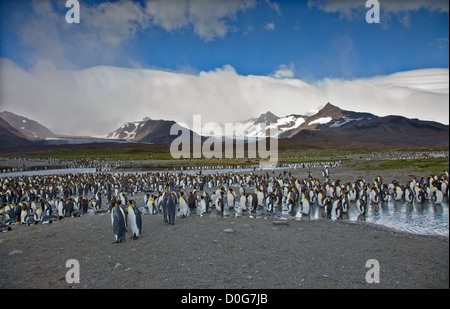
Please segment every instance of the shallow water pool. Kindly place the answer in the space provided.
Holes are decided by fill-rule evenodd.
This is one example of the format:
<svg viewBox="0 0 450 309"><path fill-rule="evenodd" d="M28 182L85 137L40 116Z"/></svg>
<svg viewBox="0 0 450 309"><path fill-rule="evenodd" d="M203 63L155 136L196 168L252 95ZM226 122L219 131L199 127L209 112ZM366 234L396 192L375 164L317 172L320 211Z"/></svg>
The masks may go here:
<svg viewBox="0 0 450 309"><path fill-rule="evenodd" d="M350 203L349 209L347 213L342 215L342 220L354 221L364 221L402 231L423 235L436 235L449 236L449 217L448 200L439 205L427 201L423 203L391 202L386 202L375 204L368 204L366 215L360 215L354 203ZM316 204L311 207L310 215L303 215L297 220L313 220L326 219L323 208ZM258 209L257 213L253 216L257 218L278 217L285 217L287 213L279 210L272 214L267 213L263 210ZM225 216L235 217L235 211L225 211ZM214 208L208 216L220 216L221 214L217 212ZM289 215L296 216L297 208ZM251 216L248 212L243 212L242 216ZM337 220L333 215L330 220ZM239 206L239 202L236 202L237 206Z"/></svg>
<svg viewBox="0 0 450 309"><path fill-rule="evenodd" d="M449 236L449 218L448 203L444 203L437 205L428 201L423 203L408 203L406 202L391 204L386 203L377 205L371 205L366 216L366 221L399 230L410 232L415 234L430 235L440 235Z"/></svg>

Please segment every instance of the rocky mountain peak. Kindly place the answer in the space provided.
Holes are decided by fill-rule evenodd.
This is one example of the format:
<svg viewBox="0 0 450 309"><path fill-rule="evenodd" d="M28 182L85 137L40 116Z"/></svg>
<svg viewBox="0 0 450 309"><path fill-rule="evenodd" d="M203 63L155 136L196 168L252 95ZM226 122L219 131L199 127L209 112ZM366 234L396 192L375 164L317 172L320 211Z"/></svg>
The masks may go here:
<svg viewBox="0 0 450 309"><path fill-rule="evenodd" d="M271 123L276 123L279 118L279 117L269 111L265 113L260 115L255 122L255 124L264 123L268 124Z"/></svg>

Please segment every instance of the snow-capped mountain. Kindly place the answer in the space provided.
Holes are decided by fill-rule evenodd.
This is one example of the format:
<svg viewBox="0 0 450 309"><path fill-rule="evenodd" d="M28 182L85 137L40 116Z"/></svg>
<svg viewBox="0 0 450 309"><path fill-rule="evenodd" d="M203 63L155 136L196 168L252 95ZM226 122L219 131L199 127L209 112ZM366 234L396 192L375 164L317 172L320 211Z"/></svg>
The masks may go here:
<svg viewBox="0 0 450 309"><path fill-rule="evenodd" d="M268 129L275 128L276 130L276 135L272 137L285 138L293 136L303 130L321 130L331 128L338 128L346 125L352 122L364 120L368 120L378 118L374 115L369 113L362 113L349 111L345 111L329 103L328 103L315 114L309 116L303 115L297 115L293 114L282 117L278 117L269 111L265 114L261 114L258 118L252 118L242 122L246 136L262 138L268 136Z"/></svg>
<svg viewBox="0 0 450 309"><path fill-rule="evenodd" d="M112 139L118 139L133 140L140 129L144 126L147 119L148 118L145 118L141 121L126 122L125 124L124 124L119 128L112 132L107 135L107 138Z"/></svg>
<svg viewBox="0 0 450 309"><path fill-rule="evenodd" d="M297 148L332 149L374 149L398 147L435 146L441 146L448 145L449 137L448 125L444 125L436 122L413 119L400 116L385 116L371 119L350 121L339 127L328 127L320 129L310 130L306 129L302 130L288 138L281 139L280 146L288 149Z"/></svg>
<svg viewBox="0 0 450 309"><path fill-rule="evenodd" d="M276 135L273 137L278 137L281 133L289 131L294 129L298 127L305 122L305 116L297 115L290 115L283 117L278 117L269 111L266 113L261 115L257 118L253 118L246 120L242 122L243 132L245 132L245 136L261 138L266 137L268 130L275 128L276 130Z"/></svg>
<svg viewBox="0 0 450 309"><path fill-rule="evenodd" d="M244 139L247 137L264 138L270 135L270 129L275 129L275 134L271 137L282 138L288 138L293 136L303 130L321 130L341 127L356 121L375 119L378 116L368 113L362 113L342 110L328 102L324 107L314 114L309 116L292 114L282 117L276 115L269 111L260 115L259 117L251 118L238 123L234 123L235 131L231 132L227 132L224 124L221 132L225 138L231 138ZM122 139L131 141L150 142L166 142L174 138L169 136L170 127L176 122L164 120L153 120L147 117L140 121L127 122L119 128L108 135L107 138L114 139ZM194 132L199 135L208 137L210 132ZM220 138L223 136L214 136Z"/></svg>
<svg viewBox="0 0 450 309"><path fill-rule="evenodd" d="M344 148L399 146L434 145L443 145L448 144L448 126L437 123L423 121L397 116L379 117L370 113L347 111L328 103L314 114L304 115L297 115L293 114L281 117L269 112L262 114L258 117L248 119L239 123L234 123L234 132L228 132L222 127L223 137L227 140L234 137L236 141L246 142L248 137L263 138L269 136L265 130L272 128L276 129L276 136L282 145L289 147ZM111 139L121 139L135 142L156 143L171 143L177 136L170 136L170 128L177 122L165 120L153 120L149 118L145 118L141 121L128 122L107 136ZM210 136L201 133L190 131L191 139L194 135L203 141ZM223 141L222 136L213 136Z"/></svg>
<svg viewBox="0 0 450 309"><path fill-rule="evenodd" d="M108 134L106 138L113 139L122 139L130 141L142 142L149 143L170 143L178 136L170 135L170 130L172 126L177 123L175 121L161 120L153 120L147 117L140 121L127 122L116 130ZM193 132L189 130L192 138Z"/></svg>
<svg viewBox="0 0 450 309"><path fill-rule="evenodd" d="M240 123L240 130L235 129L237 125L233 123L236 136L236 142L249 142L248 137L266 138L264 128L275 128L279 143L280 149L312 148L317 149L364 149L390 147L433 146L448 145L449 135L448 125L430 121L425 121L398 116L387 116L381 117L368 113L345 111L329 103L321 109L306 115L297 115L293 114L282 117L277 116L270 112L266 112L258 117L249 119ZM160 143L167 144L172 142L178 135L170 135L171 126L178 124L174 121L164 120L153 120L148 117L140 121L128 122L109 134L108 138L122 143L128 141L139 143ZM0 113L0 149L35 145L43 146L43 139L36 139L36 127L32 125L33 138L25 135L27 124L34 124L33 120L14 115L15 121L7 121L1 117L8 118L8 113ZM205 141L209 136L189 130L191 141ZM69 139L60 139L58 145L74 143ZM102 140L96 140L91 138L89 142L94 143L105 142ZM227 141L230 136L225 135L225 139L220 138L221 141Z"/></svg>
<svg viewBox="0 0 450 309"><path fill-rule="evenodd" d="M305 122L299 126L288 131L281 133L279 137L282 138L288 138L293 136L303 130L320 130L338 128L343 127L352 123L361 121L366 120L370 120L378 118L378 116L368 113L356 112L343 110L329 103L328 103L320 110L314 115L305 118Z"/></svg>

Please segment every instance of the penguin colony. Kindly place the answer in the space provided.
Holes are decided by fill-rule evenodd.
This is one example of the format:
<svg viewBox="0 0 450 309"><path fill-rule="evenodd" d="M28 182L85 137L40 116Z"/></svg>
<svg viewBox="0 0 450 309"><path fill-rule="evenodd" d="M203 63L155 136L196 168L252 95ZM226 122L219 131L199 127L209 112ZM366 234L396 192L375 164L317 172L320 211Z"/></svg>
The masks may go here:
<svg viewBox="0 0 450 309"><path fill-rule="evenodd" d="M415 178L401 185L396 179L386 184L380 176L370 182L360 179L350 183L342 183L338 180L331 181L329 167L322 170L322 179L313 178L309 172L304 179L292 177L291 173L286 171L276 176L268 172L258 175L252 172L246 173L218 173L212 174L172 172L132 173L127 174L95 173L9 177L0 178L0 232L11 231L11 226L15 224L31 225L52 223L68 217L79 217L89 212L101 212L108 211L111 215L111 220L115 243L124 242L126 233L129 227L132 234L131 239L137 239L142 233L142 214L162 214L163 220L170 225L175 224L175 219L196 215L200 216L213 212L238 216L259 212L289 215L299 218L310 215L311 209L316 205L320 206L320 218L342 219L352 203L362 217L366 214L368 205L391 201L404 201L408 203L422 203L429 201L435 204L440 204L449 197L448 171L440 175L433 175L419 180ZM138 193L144 193L143 205L139 207L133 199L127 198Z"/></svg>

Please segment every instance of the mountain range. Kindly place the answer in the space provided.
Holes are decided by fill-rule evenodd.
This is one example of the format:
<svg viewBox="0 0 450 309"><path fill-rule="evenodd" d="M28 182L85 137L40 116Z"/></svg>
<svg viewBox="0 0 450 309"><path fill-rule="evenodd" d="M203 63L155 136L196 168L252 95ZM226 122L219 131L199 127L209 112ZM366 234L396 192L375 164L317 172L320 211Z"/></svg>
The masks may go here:
<svg viewBox="0 0 450 309"><path fill-rule="evenodd" d="M449 127L440 123L407 118L400 116L390 116L380 117L369 113L343 110L329 102L315 114L309 116L293 114L281 117L275 115L269 111L257 117L248 119L241 122L245 137L266 138L265 129L276 128L276 135L282 147L293 148L344 149L384 148L426 146L438 146L449 145ZM1 112L0 117L0 148L4 148L31 144L38 140L56 137L56 134L34 121L8 112ZM178 135L170 135L170 129L177 122L168 120L153 120L147 117L140 121L127 122L114 131L108 134L106 138L112 141L124 141L142 143L171 143ZM203 140L209 137L189 130L191 137L196 136Z"/></svg>
<svg viewBox="0 0 450 309"><path fill-rule="evenodd" d="M344 111L328 102L324 107L315 114L310 116L293 114L282 117L278 117L269 111L266 113L261 115L257 118L252 118L242 122L245 128L248 136L257 137L266 137L266 134L265 130L276 127L277 131L276 137L281 138L291 138L301 131L306 130L320 130L332 128L338 128L353 122L357 122L365 120L371 120L379 117L372 114L348 111Z"/></svg>

